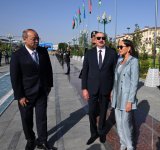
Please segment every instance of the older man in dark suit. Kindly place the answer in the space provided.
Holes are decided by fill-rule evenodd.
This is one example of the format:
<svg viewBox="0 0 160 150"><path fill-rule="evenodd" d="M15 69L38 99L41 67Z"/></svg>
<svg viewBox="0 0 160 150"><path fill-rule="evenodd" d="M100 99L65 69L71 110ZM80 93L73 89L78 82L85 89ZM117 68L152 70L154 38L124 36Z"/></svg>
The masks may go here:
<svg viewBox="0 0 160 150"><path fill-rule="evenodd" d="M23 128L25 136L27 143L24 150L33 150L35 147L35 134L33 130L33 111L35 107L36 121L38 138L37 141L37 148L47 150L56 149L49 146L47 142L47 97L53 85L53 77L51 64L48 53L46 49L41 47L38 47L39 43L39 37L36 31L32 29L28 29L23 31L23 38L25 46L13 53L11 59L10 69L11 81L14 93L15 100L18 100L18 104L21 116Z"/></svg>
<svg viewBox="0 0 160 150"><path fill-rule="evenodd" d="M92 143L99 137L100 137L100 142L104 143L106 139L105 128L106 115L108 104L110 100L110 94L113 86L114 72L115 67L117 60L117 55L115 51L105 46L105 42L106 38L105 34L101 32L100 32L95 35L95 37L96 47L92 48L92 50L88 50L85 55L83 64L82 83L82 95L85 100L88 101L89 109L89 114L90 128L91 136L87 143L87 145L91 144ZM98 126L97 128L96 121L97 113L97 108L99 108L99 119Z"/></svg>

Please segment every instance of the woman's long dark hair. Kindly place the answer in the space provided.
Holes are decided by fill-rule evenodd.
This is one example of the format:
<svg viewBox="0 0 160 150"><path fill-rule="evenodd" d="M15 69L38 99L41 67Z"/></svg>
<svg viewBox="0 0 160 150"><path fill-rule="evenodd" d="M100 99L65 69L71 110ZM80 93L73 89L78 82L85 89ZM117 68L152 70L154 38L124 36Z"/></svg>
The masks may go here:
<svg viewBox="0 0 160 150"><path fill-rule="evenodd" d="M135 50L133 43L133 42L127 39L124 39L122 40L126 46L130 46L131 47L130 51L130 55L134 57L138 58L138 54Z"/></svg>

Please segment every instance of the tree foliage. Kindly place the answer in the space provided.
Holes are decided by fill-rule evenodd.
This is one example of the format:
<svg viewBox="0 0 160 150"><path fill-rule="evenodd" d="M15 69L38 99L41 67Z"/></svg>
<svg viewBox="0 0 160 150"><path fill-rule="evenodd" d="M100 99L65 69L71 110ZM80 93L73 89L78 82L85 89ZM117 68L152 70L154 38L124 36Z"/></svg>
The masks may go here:
<svg viewBox="0 0 160 150"><path fill-rule="evenodd" d="M58 45L58 49L64 51L62 52L66 51L66 50L68 46L68 44L66 43L59 43Z"/></svg>
<svg viewBox="0 0 160 150"><path fill-rule="evenodd" d="M135 28L133 38L133 43L136 51L139 55L139 51L141 50L142 45L142 41L141 40L143 36L141 32L140 31L139 25L137 24L135 24Z"/></svg>
<svg viewBox="0 0 160 150"><path fill-rule="evenodd" d="M157 39L157 47L160 48L160 36L158 36Z"/></svg>
<svg viewBox="0 0 160 150"><path fill-rule="evenodd" d="M87 47L88 47L88 33L84 32L86 33L82 33L79 38L79 46L84 48Z"/></svg>

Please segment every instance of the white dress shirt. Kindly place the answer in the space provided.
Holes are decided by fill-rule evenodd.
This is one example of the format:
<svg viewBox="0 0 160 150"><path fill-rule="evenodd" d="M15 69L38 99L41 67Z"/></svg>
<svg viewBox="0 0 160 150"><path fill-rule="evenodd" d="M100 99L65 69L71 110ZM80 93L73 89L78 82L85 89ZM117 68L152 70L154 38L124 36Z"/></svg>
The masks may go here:
<svg viewBox="0 0 160 150"><path fill-rule="evenodd" d="M39 62L39 57L37 52L38 51L34 50L29 49L25 44L25 47L33 59L34 60L36 59L34 58L33 57L33 53L36 52L38 59Z"/></svg>

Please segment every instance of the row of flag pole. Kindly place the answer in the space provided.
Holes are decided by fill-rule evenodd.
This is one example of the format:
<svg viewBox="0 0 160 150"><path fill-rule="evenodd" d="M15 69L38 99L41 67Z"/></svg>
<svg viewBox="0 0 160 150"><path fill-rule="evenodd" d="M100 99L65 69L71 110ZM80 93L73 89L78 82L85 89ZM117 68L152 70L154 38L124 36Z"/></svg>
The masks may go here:
<svg viewBox="0 0 160 150"><path fill-rule="evenodd" d="M82 21L81 18L81 11L80 6L77 11L73 17L72 25L72 29L75 29L75 27L78 27ZM92 12L92 0L88 0L88 11L90 15ZM83 12L83 19L86 19L85 2L85 0L83 0L82 8ZM101 0L98 0L98 6L101 6L102 3Z"/></svg>

